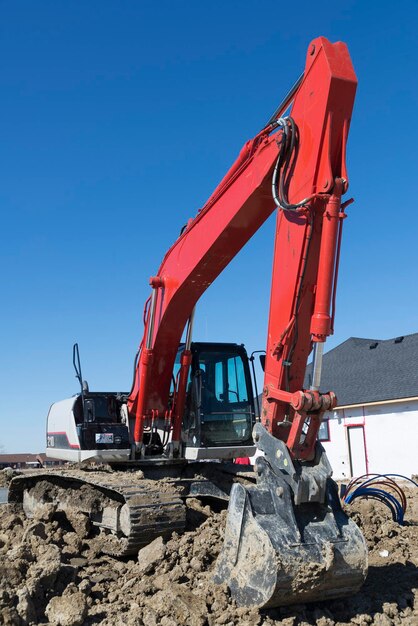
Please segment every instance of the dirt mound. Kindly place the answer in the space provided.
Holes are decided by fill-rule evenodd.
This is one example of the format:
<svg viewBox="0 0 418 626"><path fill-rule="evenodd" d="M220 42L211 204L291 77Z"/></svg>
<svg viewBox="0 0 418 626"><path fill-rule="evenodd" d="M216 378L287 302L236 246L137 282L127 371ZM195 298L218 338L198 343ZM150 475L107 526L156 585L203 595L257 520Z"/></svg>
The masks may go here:
<svg viewBox="0 0 418 626"><path fill-rule="evenodd" d="M26 520L20 510L4 505L0 506L0 623L13 626L43 624L69 626L101 624L105 626L121 625L128 626L272 626L282 624L286 626L342 626L350 624L384 626L399 625L418 625L418 490L409 490L406 526L401 527L391 521L389 510L379 503L357 499L349 508L350 513L363 529L370 549L370 565L369 576L361 592L347 599L264 611L236 607L225 588L212 584L213 566L221 548L226 511L217 512L193 498L188 501L188 530L181 536L174 533L168 541L157 539L140 551L137 559L117 559L100 554L100 538L91 540L86 527L73 527L62 513L57 513L52 506L45 506L36 519Z"/></svg>
<svg viewBox="0 0 418 626"><path fill-rule="evenodd" d="M0 470L0 488L3 487L7 487L9 483L12 479L13 477L18 475L22 473L18 470L15 470L11 468L6 468L2 470Z"/></svg>

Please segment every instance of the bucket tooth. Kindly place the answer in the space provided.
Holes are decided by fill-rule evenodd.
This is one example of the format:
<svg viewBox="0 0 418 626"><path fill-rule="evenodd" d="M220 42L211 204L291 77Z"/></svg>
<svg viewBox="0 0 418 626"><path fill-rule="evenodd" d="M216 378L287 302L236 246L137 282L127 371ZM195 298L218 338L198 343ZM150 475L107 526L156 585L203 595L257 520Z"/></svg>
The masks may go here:
<svg viewBox="0 0 418 626"><path fill-rule="evenodd" d="M238 605L264 608L343 597L357 592L364 581L367 573L367 550L364 538L358 527L343 512L339 502L336 484L327 476L325 485L318 485L324 496L322 502L314 501L295 503L295 493L289 483L289 474L274 470L266 458L258 458L257 463L257 486L247 488L239 484L234 485L231 492L223 547L216 566L215 582L227 584ZM309 472L305 469L306 478Z"/></svg>

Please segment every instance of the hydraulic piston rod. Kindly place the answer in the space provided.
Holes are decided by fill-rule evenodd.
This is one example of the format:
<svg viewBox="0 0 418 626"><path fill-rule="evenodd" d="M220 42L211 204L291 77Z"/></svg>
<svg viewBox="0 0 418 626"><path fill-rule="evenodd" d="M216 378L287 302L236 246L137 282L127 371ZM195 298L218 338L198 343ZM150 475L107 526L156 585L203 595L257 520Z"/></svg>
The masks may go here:
<svg viewBox="0 0 418 626"><path fill-rule="evenodd" d="M324 348L324 342L314 342L313 362L313 366L312 381L310 389L314 391L319 391L321 381L322 369L323 354Z"/></svg>

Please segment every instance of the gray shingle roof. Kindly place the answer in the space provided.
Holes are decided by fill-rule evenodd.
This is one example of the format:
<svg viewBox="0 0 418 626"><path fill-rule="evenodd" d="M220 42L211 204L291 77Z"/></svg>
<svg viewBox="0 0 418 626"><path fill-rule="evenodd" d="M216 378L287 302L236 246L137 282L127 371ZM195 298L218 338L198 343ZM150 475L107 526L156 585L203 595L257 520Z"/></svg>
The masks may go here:
<svg viewBox="0 0 418 626"><path fill-rule="evenodd" d="M418 396L418 332L407 336L386 340L357 338L353 337L341 344L324 355L321 388L321 392L334 391L337 395L339 406L388 400ZM304 386L309 389L312 372L312 364L309 364L306 371Z"/></svg>

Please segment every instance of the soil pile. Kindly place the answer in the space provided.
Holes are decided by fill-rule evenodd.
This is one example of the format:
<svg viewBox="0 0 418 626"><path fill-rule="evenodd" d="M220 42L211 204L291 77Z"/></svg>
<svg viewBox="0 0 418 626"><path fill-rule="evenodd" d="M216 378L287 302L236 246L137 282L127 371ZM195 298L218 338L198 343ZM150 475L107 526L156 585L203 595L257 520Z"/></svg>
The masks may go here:
<svg viewBox="0 0 418 626"><path fill-rule="evenodd" d="M0 471L0 488L7 487L12 478L17 475L21 473L20 471L12 469L13 468L6 468Z"/></svg>
<svg viewBox="0 0 418 626"><path fill-rule="evenodd" d="M368 578L360 593L347 599L264 611L236 607L225 588L212 584L213 566L221 548L226 511L215 511L194 498L188 500L188 530L180 536L175 533L166 542L159 538L141 550L137 559L118 559L100 554L100 537L91 539L86 525L72 526L62 513L57 513L52 505L46 505L35 519L27 520L21 510L5 505L0 506L0 624L16 626L42 624L69 626L93 625L156 626L309 626L341 626L350 624L379 626L404 625L418 625L418 490L408 490L408 508L405 526L399 526L391 520L389 511L381 503L357 499L349 508L349 513L362 528L370 549Z"/></svg>

